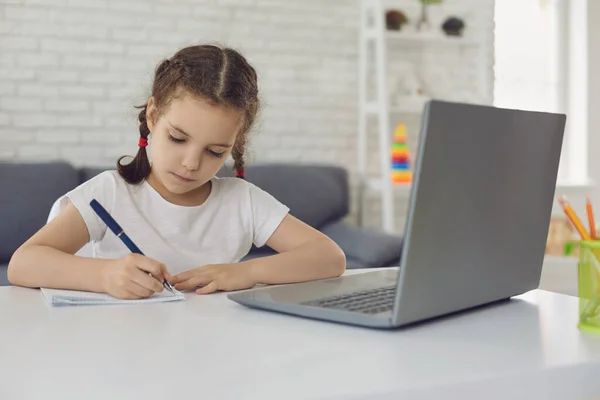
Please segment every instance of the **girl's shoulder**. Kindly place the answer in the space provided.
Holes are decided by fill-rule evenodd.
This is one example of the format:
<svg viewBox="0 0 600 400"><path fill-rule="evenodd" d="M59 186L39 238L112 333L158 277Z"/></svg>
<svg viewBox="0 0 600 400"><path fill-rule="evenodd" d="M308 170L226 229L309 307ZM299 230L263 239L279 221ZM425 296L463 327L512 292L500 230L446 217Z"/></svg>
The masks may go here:
<svg viewBox="0 0 600 400"><path fill-rule="evenodd" d="M96 175L84 182L74 189L69 192L68 195L72 196L80 194L87 198L93 197L99 200L102 199L106 202L111 203L114 199L114 198L127 191L131 191L133 186L125 181L116 170L106 170Z"/></svg>
<svg viewBox="0 0 600 400"><path fill-rule="evenodd" d="M227 192L239 192L237 193L248 192L252 187L256 187L253 184L243 179L236 177L215 177L213 181L218 185L220 191Z"/></svg>
<svg viewBox="0 0 600 400"><path fill-rule="evenodd" d="M94 189L114 189L118 183L117 184L117 179L118 173L114 174L112 170L106 170L80 183L73 191L87 190Z"/></svg>
<svg viewBox="0 0 600 400"><path fill-rule="evenodd" d="M133 186L124 180L124 178L119 174L117 170L107 170L102 172L91 178L82 184L83 185L99 187L102 187L106 189L111 188L115 190L122 188L126 188L129 186Z"/></svg>
<svg viewBox="0 0 600 400"><path fill-rule="evenodd" d="M230 201L243 202L250 201L252 204L257 205L264 204L268 206L278 205L279 201L270 193L258 186L246 180L235 177L218 177L213 181L218 185L217 187L218 197L230 199Z"/></svg>
<svg viewBox="0 0 600 400"><path fill-rule="evenodd" d="M216 197L220 197L221 201L232 202L239 202L243 203L249 201L257 190L261 190L257 186L243 179L236 177L215 177L212 181L216 186Z"/></svg>

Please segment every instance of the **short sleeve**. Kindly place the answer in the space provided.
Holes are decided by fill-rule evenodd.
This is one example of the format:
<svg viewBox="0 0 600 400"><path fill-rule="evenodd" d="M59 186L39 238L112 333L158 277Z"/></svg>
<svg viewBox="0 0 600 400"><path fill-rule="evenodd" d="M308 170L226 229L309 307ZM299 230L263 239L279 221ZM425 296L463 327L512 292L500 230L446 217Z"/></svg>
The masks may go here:
<svg viewBox="0 0 600 400"><path fill-rule="evenodd" d="M271 195L253 184L249 183L250 196L252 211L254 232L253 230L253 242L256 247L261 247L265 245L268 240L289 212L289 208L280 202Z"/></svg>
<svg viewBox="0 0 600 400"><path fill-rule="evenodd" d="M88 229L90 241L100 241L106 232L106 226L93 210L90 205L91 200L95 199L110 213L114 205L115 194L116 190L116 180L112 171L105 171L80 185L65 195L73 204L77 209L81 215Z"/></svg>

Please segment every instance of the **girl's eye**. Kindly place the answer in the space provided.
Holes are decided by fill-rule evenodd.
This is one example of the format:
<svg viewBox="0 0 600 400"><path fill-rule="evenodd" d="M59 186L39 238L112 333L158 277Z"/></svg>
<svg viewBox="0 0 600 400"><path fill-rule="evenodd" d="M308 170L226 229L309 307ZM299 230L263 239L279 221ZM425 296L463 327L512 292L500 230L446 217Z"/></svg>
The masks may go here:
<svg viewBox="0 0 600 400"><path fill-rule="evenodd" d="M182 143L186 140L184 139L177 138L169 134L169 139L174 142L177 143Z"/></svg>
<svg viewBox="0 0 600 400"><path fill-rule="evenodd" d="M214 156L218 158L224 157L223 156L224 153L220 153L210 150L208 150L209 153Z"/></svg>

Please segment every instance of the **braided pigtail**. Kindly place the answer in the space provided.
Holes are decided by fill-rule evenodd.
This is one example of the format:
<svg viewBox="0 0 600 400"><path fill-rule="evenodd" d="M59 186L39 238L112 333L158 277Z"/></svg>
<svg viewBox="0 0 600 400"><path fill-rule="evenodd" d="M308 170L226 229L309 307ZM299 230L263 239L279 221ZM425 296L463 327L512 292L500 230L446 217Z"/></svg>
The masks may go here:
<svg viewBox="0 0 600 400"><path fill-rule="evenodd" d="M147 104L141 107L141 110L138 116L140 137L138 143L139 148L137 154L129 164L122 164L121 161L128 156L121 156L117 162L117 168L119 173L123 178L126 181L131 184L136 184L140 183L150 175L151 167L146 149L148 142L148 137L150 133L147 123L146 114Z"/></svg>

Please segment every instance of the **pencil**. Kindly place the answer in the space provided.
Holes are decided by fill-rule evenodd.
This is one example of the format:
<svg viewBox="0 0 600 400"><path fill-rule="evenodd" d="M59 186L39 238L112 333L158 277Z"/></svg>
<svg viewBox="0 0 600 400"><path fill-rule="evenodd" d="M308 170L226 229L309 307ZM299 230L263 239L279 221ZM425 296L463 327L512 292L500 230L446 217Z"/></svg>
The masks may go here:
<svg viewBox="0 0 600 400"><path fill-rule="evenodd" d="M589 234L586 230L581 221L578 217L575 212L567 201L565 197L561 195L557 198L559 203L563 208L563 210L573 225L580 235L583 240L592 240Z"/></svg>
<svg viewBox="0 0 600 400"><path fill-rule="evenodd" d="M590 236L592 240L596 240L597 238L594 217L590 196L588 196L590 195L586 196L586 209L588 220L590 232Z"/></svg>

